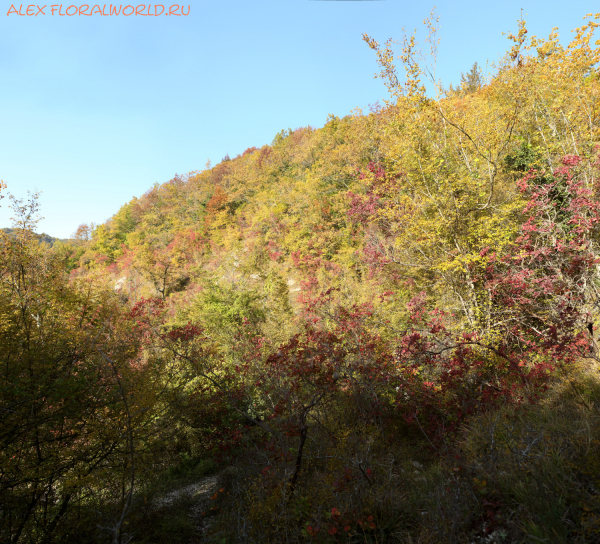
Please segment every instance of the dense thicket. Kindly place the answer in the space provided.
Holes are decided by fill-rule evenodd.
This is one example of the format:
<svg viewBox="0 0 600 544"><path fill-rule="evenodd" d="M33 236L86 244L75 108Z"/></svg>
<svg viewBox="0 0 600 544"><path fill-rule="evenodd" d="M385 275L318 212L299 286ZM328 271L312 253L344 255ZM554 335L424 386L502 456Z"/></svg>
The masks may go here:
<svg viewBox="0 0 600 544"><path fill-rule="evenodd" d="M200 172L178 176L126 204L103 226L80 225L72 240L41 247L26 232L2 239L1 343L2 349L0 499L1 535L11 542L93 541L142 542L194 538L191 526L174 510L156 512L149 498L175 475L197 476L210 466L219 468L221 486L203 515L212 519L211 533L202 538L220 542L595 542L600 528L599 397L597 333L600 248L600 48L592 42L598 16L588 18L568 47L561 46L555 30L547 40L529 38L523 21L510 50L487 77L475 65L457 88L442 89L435 81L435 69L418 56L414 37L407 37L398 56L366 35L391 96L390 103L340 119L331 115L324 127L281 131L272 142ZM434 18L427 19L432 60L437 50ZM436 97L424 90L429 76Z"/></svg>

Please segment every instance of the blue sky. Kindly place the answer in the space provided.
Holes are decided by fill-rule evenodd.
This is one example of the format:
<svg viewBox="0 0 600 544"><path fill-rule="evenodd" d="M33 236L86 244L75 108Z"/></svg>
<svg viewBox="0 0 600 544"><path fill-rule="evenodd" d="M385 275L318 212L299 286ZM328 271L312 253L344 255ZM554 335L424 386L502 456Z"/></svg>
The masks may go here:
<svg viewBox="0 0 600 544"><path fill-rule="evenodd" d="M103 223L125 203L147 191L155 182L163 183L177 174L203 169L208 159L215 165L228 153L232 158L249 147L268 144L279 130L304 126L322 127L330 113L343 117L359 106L364 109L387 96L382 82L372 78L377 69L374 52L360 39L364 32L382 43L388 38L402 39L402 29L422 31L422 23L434 5L403 0L363 1L260 0L195 2L183 4L188 16L67 16L51 15L51 3L37 16L7 15L13 4L0 0L0 176L14 196L25 197L28 190L40 190L43 220L37 229L57 237L68 237L82 223ZM437 0L441 42L437 73L445 85L457 82L476 60L481 66L500 58L509 46L503 31L516 31L522 8L530 33L546 37L554 25L559 27L565 44L586 13L599 10L595 1L505 1ZM5 197L0 208L0 227L10 226L8 203ZM72 3L62 3L63 14Z"/></svg>

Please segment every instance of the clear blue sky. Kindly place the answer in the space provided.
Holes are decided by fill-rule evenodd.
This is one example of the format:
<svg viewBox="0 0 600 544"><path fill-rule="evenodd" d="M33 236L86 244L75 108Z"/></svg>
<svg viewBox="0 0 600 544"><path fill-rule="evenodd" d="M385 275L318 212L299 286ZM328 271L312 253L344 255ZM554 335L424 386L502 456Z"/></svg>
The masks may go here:
<svg viewBox="0 0 600 544"><path fill-rule="evenodd" d="M127 201L146 192L155 182L163 183L175 175L202 169L209 158L214 166L227 154L233 157L251 146L269 144L279 130L304 126L321 127L330 113L343 117L357 107L364 108L386 97L385 86L372 77L377 70L374 53L360 38L366 32L381 43L388 38L402 39L402 28L422 30L422 22L434 5L406 0L361 1L259 0L215 0L183 4L189 16L52 16L50 3L39 16L7 15L12 3L0 1L0 177L16 197L25 197L27 190L41 190L42 220L38 230L57 237L68 237L80 223L105 222ZM530 33L546 37L553 26L560 26L563 43L567 41L586 13L600 9L595 1L437 0L442 39L437 70L444 84L458 81L476 60L481 66L498 59L509 47L503 31L516 31L522 8ZM5 198L0 209L0 227L10 226L8 203ZM71 3L62 3L63 14Z"/></svg>

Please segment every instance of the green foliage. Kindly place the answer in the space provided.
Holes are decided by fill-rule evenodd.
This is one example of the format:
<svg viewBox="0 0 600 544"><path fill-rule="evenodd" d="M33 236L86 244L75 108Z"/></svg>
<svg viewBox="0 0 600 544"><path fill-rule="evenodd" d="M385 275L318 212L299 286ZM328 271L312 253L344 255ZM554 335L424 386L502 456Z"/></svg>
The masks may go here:
<svg viewBox="0 0 600 544"><path fill-rule="evenodd" d="M103 262L113 263L122 243L115 231L105 225L99 225L94 230L92 234L92 240L91 249L99 254L103 258Z"/></svg>
<svg viewBox="0 0 600 544"><path fill-rule="evenodd" d="M122 207L110 220L112 226L115 232L116 237L124 242L126 239L126 235L134 231L138 223L138 221L134 215L135 208L137 199L134 198L131 202Z"/></svg>
<svg viewBox="0 0 600 544"><path fill-rule="evenodd" d="M237 290L233 287L227 286L222 287L214 283L208 283L193 306L200 315L196 313L194 317L198 316L200 322L204 323L212 331L232 331L241 327L245 322L249 322L256 326L265 321L265 314L260 305L261 297L259 293L247 290Z"/></svg>
<svg viewBox="0 0 600 544"><path fill-rule="evenodd" d="M539 168L543 166L541 162L541 156L539 150L535 149L532 144L523 142L520 147L513 152L509 154L504 158L504 162L506 169L510 172L514 172L520 177L532 168Z"/></svg>

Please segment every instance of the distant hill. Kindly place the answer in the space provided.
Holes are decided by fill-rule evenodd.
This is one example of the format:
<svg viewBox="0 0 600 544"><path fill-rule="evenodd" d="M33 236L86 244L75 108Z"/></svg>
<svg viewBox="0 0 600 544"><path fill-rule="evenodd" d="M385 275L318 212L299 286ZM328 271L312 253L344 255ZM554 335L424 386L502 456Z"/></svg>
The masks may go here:
<svg viewBox="0 0 600 544"><path fill-rule="evenodd" d="M33 233L38 239L40 243L44 242L52 246L53 246L55 242L61 241L66 243L67 239L59 239L51 236L45 233L37 234L39 233ZM1 230L9 235L15 235L18 229L6 228L0 229Z"/></svg>

